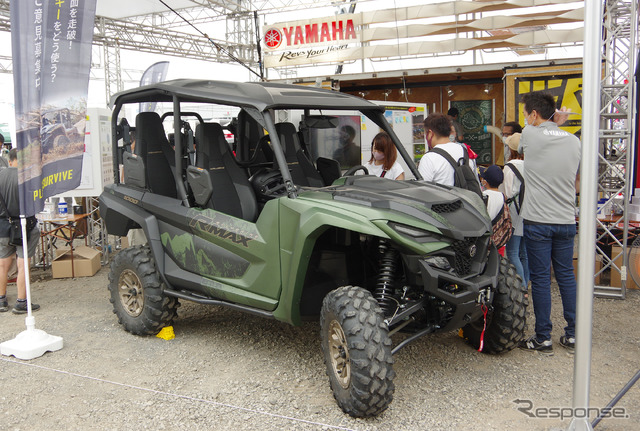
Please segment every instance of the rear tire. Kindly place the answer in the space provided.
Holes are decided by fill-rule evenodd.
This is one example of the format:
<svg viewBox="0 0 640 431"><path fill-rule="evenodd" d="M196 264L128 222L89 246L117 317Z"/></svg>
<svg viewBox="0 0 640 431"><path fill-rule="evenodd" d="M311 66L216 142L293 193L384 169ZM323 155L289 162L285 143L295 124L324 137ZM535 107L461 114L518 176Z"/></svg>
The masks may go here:
<svg viewBox="0 0 640 431"><path fill-rule="evenodd" d="M322 346L327 372L335 399L344 412L354 417L370 417L378 415L386 409L393 399L394 388L393 379L395 375L392 367L391 342L382 310L369 291L359 287L345 286L331 291L324 299L320 317Z"/></svg>
<svg viewBox="0 0 640 431"><path fill-rule="evenodd" d="M492 305L494 309L487 314L487 324L484 337L483 353L496 354L512 350L525 337L526 324L527 290L523 285L521 278L517 274L515 267L505 258L501 258L498 281L498 285L495 291ZM484 323L483 318L469 324L462 328L462 335L474 348L479 349L480 341Z"/></svg>
<svg viewBox="0 0 640 431"><path fill-rule="evenodd" d="M113 311L118 317L118 321L128 331L137 335L156 335L164 326L170 326L177 315L178 300L164 295L163 290L163 284L158 274L155 263L150 250L148 246L138 246L121 250L115 257L110 268L109 279L110 301L113 305Z"/></svg>

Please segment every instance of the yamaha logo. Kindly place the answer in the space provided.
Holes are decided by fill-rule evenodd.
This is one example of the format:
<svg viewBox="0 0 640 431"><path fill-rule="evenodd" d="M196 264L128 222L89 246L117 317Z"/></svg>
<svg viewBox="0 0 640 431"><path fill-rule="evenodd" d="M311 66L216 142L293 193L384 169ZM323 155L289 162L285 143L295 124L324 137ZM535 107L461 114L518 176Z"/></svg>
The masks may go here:
<svg viewBox="0 0 640 431"><path fill-rule="evenodd" d="M468 253L471 258L472 258L476 255L477 249L475 245L471 245L469 248Z"/></svg>
<svg viewBox="0 0 640 431"><path fill-rule="evenodd" d="M265 33L264 40L265 44L268 48L273 49L279 47L282 42L282 33L278 29L272 28Z"/></svg>

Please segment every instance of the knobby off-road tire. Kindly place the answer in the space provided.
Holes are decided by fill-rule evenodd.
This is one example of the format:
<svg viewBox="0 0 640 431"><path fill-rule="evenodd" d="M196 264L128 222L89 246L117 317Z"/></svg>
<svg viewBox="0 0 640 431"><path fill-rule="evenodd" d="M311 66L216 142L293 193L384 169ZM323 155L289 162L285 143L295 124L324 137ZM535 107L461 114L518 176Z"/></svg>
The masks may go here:
<svg viewBox="0 0 640 431"><path fill-rule="evenodd" d="M164 327L172 324L173 320L177 315L178 300L164 295L162 289L162 283L149 247L145 246L138 246L122 250L115 257L110 268L109 279L110 301L113 305L113 311L118 317L118 321L128 331L137 335L155 335Z"/></svg>
<svg viewBox="0 0 640 431"><path fill-rule="evenodd" d="M392 368L391 341L381 308L370 292L360 287L346 286L331 291L324 299L320 318L321 328L322 348L332 391L337 402L344 412L354 417L369 417L378 415L386 409L393 399L394 387L393 380L395 373Z"/></svg>
<svg viewBox="0 0 640 431"><path fill-rule="evenodd" d="M487 313L487 325L484 337L483 353L496 354L512 350L525 336L526 325L527 289L523 286L522 281L515 268L506 258L501 258L497 288L494 293L493 304L493 310ZM480 338L483 327L483 319L478 320L463 327L463 337L473 346L478 349L480 345Z"/></svg>

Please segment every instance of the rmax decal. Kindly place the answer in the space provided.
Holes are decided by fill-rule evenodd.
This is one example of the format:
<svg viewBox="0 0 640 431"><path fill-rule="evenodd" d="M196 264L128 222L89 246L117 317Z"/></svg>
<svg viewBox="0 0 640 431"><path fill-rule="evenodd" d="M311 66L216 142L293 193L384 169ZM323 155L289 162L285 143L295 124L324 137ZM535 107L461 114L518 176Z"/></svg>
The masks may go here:
<svg viewBox="0 0 640 431"><path fill-rule="evenodd" d="M246 247L248 247L251 240L256 239L236 231L232 231L233 226L225 224L221 224L213 219L202 214L198 214L189 221L189 226L194 229L211 234L220 238L230 240L234 243L241 244Z"/></svg>

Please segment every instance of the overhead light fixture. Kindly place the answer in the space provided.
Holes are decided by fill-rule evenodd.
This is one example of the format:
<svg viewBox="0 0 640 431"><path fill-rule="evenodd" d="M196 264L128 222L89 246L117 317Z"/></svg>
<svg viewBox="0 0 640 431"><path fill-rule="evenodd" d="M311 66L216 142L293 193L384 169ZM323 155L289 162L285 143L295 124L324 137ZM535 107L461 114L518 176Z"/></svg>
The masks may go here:
<svg viewBox="0 0 640 431"><path fill-rule="evenodd" d="M369 91L360 91L358 94L363 98L369 94Z"/></svg>
<svg viewBox="0 0 640 431"><path fill-rule="evenodd" d="M494 87L490 84L485 84L485 87L483 91L488 95L491 91L493 88Z"/></svg>
<svg viewBox="0 0 640 431"><path fill-rule="evenodd" d="M386 101L388 96L391 94L392 90L388 89L387 89L383 91L384 97L385 95L385 101Z"/></svg>
<svg viewBox="0 0 640 431"><path fill-rule="evenodd" d="M453 97L455 93L454 92L449 85L448 87L447 85L446 89L448 97Z"/></svg>

